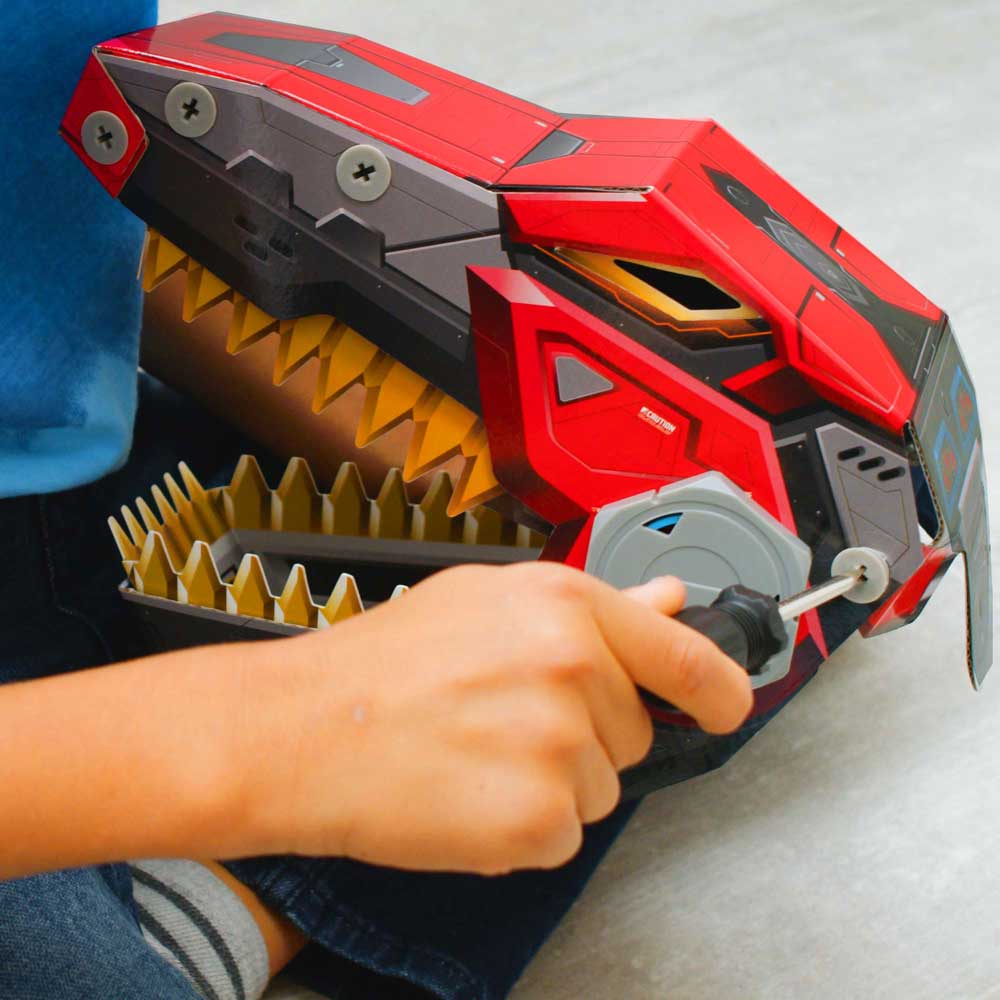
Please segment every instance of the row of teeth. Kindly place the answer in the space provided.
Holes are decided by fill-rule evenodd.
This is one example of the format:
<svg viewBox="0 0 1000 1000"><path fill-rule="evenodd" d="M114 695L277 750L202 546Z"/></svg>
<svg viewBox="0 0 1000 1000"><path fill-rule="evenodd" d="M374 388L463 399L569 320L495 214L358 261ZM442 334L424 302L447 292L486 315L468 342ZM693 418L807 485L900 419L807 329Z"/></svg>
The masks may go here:
<svg viewBox="0 0 1000 1000"><path fill-rule="evenodd" d="M150 531L130 576L134 589L140 593L192 606L223 611L229 614L312 628L328 626L365 610L355 581L351 574L342 574L325 605L319 608L313 601L304 567L300 563L294 566L280 595L271 594L259 556L252 553L245 554L232 583L223 583L209 548L205 542L196 542L188 559L179 573L174 570L166 550L163 535ZM406 591L404 587L398 587L392 597Z"/></svg>
<svg viewBox="0 0 1000 1000"><path fill-rule="evenodd" d="M494 474L485 427L479 416L330 315L316 315L285 321L270 316L152 228L149 232L144 260L143 287L148 293L179 270L187 273L182 319L189 323L224 301L233 305L226 350L235 355L273 333L280 337L273 380L277 386L314 357L321 361L313 402L314 412L320 412L354 385L362 384L367 391L355 441L361 448L409 419L414 426L402 473L405 481L412 481L459 455L464 463L447 512L454 517L502 493Z"/></svg>
<svg viewBox="0 0 1000 1000"><path fill-rule="evenodd" d="M507 519L490 508L479 506L455 518L448 513L453 494L451 479L445 471L437 473L420 503L409 502L400 469L390 470L376 497L368 497L356 465L344 462L329 493L319 493L307 462L293 457L276 489L270 489L254 457L243 455L228 486L205 489L185 463L178 466L183 487L170 473L164 477L167 492L154 484L151 492L157 512L142 498L136 499L137 516L128 506L121 509L122 521L108 518L130 586L142 594L229 613L312 628L327 626L364 609L353 576L342 574L324 606L314 603L305 568L296 563L279 595L270 591L259 556L247 552L231 581L223 581L209 546L232 530L266 530L391 539L538 548L545 536Z"/></svg>

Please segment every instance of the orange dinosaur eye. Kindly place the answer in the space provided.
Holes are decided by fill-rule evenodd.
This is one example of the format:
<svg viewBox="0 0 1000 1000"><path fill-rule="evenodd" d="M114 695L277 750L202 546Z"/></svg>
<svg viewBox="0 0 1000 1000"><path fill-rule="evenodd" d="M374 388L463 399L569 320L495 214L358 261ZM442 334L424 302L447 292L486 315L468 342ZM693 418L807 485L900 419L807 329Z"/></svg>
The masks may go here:
<svg viewBox="0 0 1000 1000"><path fill-rule="evenodd" d="M757 311L740 301L701 272L686 267L636 260L562 247L545 252L612 297L622 305L691 347L706 348L737 339L764 337L770 333L769 324Z"/></svg>

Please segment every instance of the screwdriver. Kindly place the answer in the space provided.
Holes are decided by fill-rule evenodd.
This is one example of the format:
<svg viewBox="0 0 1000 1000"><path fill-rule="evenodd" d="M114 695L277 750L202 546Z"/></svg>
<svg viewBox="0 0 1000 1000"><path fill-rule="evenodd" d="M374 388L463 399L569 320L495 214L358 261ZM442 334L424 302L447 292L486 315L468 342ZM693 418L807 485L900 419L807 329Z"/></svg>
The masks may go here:
<svg viewBox="0 0 1000 1000"><path fill-rule="evenodd" d="M890 573L887 557L875 550L863 546L843 550L832 563L832 579L781 601L774 597L740 585L725 587L710 606L691 606L678 613L676 619L711 639L722 651L752 674L758 674L769 659L786 647L788 640L786 623L841 596L858 603L870 603L881 597L889 587Z"/></svg>

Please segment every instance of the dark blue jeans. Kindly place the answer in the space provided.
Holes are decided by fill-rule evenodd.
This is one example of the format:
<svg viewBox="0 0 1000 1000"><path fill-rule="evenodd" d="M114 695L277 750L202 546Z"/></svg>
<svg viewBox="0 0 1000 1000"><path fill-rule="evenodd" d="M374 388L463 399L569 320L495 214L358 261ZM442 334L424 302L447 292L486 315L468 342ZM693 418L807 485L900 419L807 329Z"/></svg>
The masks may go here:
<svg viewBox="0 0 1000 1000"><path fill-rule="evenodd" d="M518 975L571 904L632 811L630 806L589 830L581 854L558 871L522 873L500 878L404 873L340 859L262 858L232 863L229 868L274 907L290 916L314 941L290 971L315 989L339 998L403 998L437 996L451 1000L494 1000L507 995ZM38 677L134 657L146 651L144 636L115 591L122 573L104 520L184 459L207 484L225 480L241 451L254 449L233 432L160 385L143 380L135 444L127 467L95 484L59 495L0 500L0 682ZM124 866L114 865L0 883L0 996L20 1000L62 1000L68 998L191 1000L196 995L179 974L145 946L132 911L130 879Z"/></svg>

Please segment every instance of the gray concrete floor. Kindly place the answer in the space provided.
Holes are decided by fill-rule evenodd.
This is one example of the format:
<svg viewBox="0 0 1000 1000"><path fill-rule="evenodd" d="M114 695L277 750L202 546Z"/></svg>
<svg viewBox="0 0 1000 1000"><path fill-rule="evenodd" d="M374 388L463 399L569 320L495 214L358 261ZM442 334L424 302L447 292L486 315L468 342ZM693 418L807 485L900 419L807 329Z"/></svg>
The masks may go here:
<svg viewBox="0 0 1000 1000"><path fill-rule="evenodd" d="M765 997L1000 998L1000 675L975 696L965 679L962 593L956 567L918 623L892 637L850 641L782 715L721 771L649 798L573 912L525 975L515 1000ZM1000 353L996 348L1000 293L1000 115L1000 4L991 0L856 0L578 3L505 0L494 4L371 0L366 4L259 0L229 7L244 13L358 32L560 111L717 119L952 315L977 383L993 485L994 547L1000 522ZM163 20L212 8L186 0L162 0Z"/></svg>

